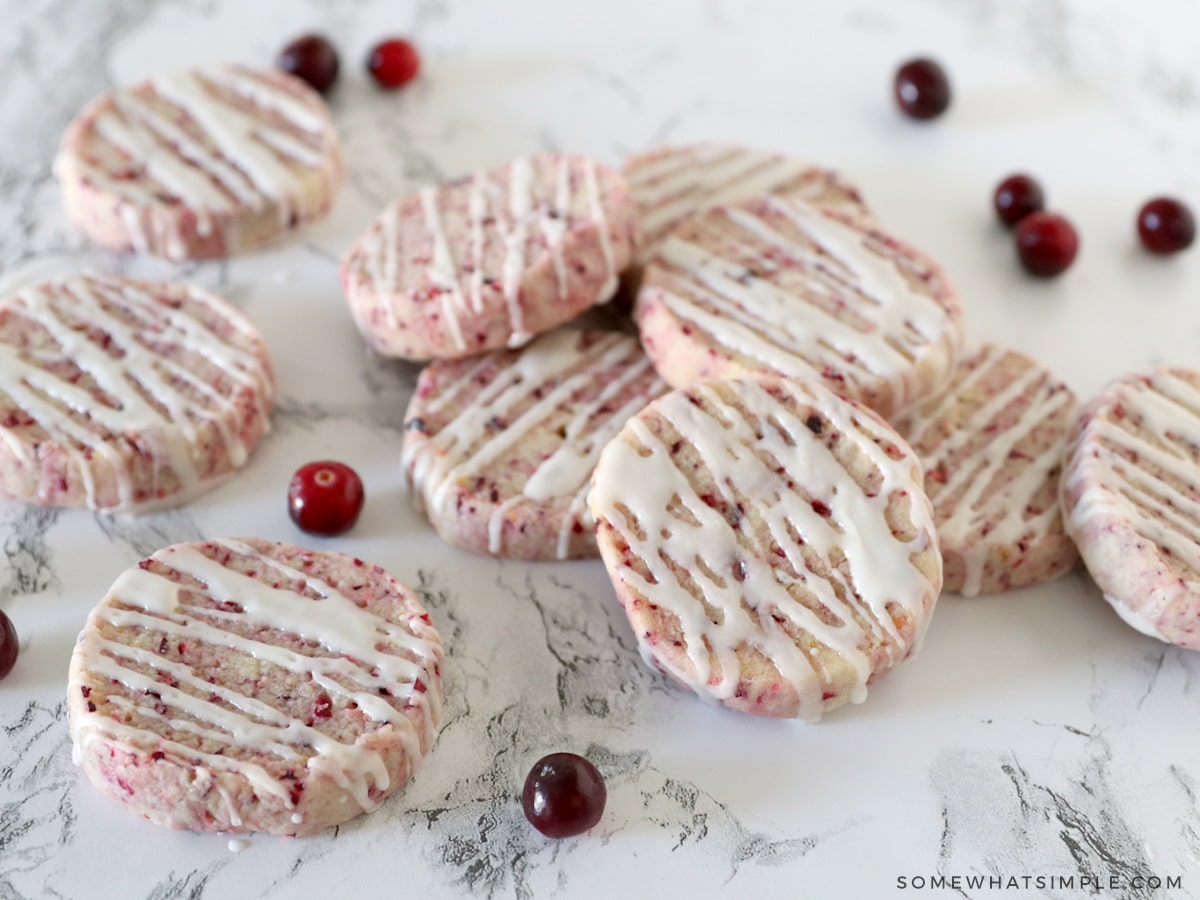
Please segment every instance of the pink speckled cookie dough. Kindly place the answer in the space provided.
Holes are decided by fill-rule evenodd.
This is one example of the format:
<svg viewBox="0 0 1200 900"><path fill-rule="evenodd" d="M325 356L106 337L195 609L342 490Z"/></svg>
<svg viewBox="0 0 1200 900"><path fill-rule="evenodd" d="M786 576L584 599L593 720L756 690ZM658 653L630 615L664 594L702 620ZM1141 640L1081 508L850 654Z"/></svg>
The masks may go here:
<svg viewBox="0 0 1200 900"><path fill-rule="evenodd" d="M502 351L469 360L437 361L424 368L407 412L403 460L413 498L446 541L477 553L531 560L571 559L597 556L592 521L585 502L591 475L603 447L632 415L666 390L634 337L611 332L561 330L542 336L519 352Z"/></svg>
<svg viewBox="0 0 1200 900"><path fill-rule="evenodd" d="M941 390L953 372L964 340L964 325L957 292L934 260L860 218L788 197L765 197L700 213L675 229L649 258L634 312L645 350L666 382L677 388L696 381L764 374L798 379L819 378L840 394L862 401L886 418Z"/></svg>
<svg viewBox="0 0 1200 900"><path fill-rule="evenodd" d="M297 78L278 71L223 66L173 73L106 94L91 102L65 131L55 165L69 218L96 242L111 249L148 252L173 260L222 257L263 245L329 211L343 175L340 152L329 111L318 94Z"/></svg>
<svg viewBox="0 0 1200 900"><path fill-rule="evenodd" d="M696 212L769 194L791 195L821 205L835 206L860 215L870 215L859 189L835 171L776 152L720 143L701 143L659 148L632 156L623 169L636 201L642 237L639 261L644 262L674 228Z"/></svg>
<svg viewBox="0 0 1200 900"><path fill-rule="evenodd" d="M925 489L933 504L944 568L944 589L968 595L996 593L1049 581L1071 569L1079 555L1065 531L1057 496L1068 434L1077 406L1075 395L1044 366L1016 351L987 342L969 355L960 365L948 391L893 423L921 459L925 472Z"/></svg>
<svg viewBox="0 0 1200 900"><path fill-rule="evenodd" d="M441 640L416 596L381 568L339 553L317 552L256 539L222 539L166 547L121 575L88 619L71 658L67 709L76 762L100 790L156 824L178 829L308 835L373 809L408 780L433 743L442 715Z"/></svg>
<svg viewBox="0 0 1200 900"><path fill-rule="evenodd" d="M1097 586L1126 623L1143 633L1186 648L1200 650L1200 370L1159 367L1146 374L1132 374L1114 380L1084 406L1072 432L1061 493L1066 526Z"/></svg>
<svg viewBox="0 0 1200 900"><path fill-rule="evenodd" d="M196 287L103 275L76 275L36 284L0 301L0 495L40 505L78 506L115 512L145 512L185 502L242 466L268 428L275 384L265 346L254 324L228 302Z"/></svg>
<svg viewBox="0 0 1200 900"><path fill-rule="evenodd" d="M524 158L404 197L388 207L357 241L341 262L341 281L353 318L367 342L381 354L413 360L465 357L494 349L515 348L614 295L619 272L631 261L638 239L635 206L627 185L617 172L583 156L548 154Z"/></svg>
<svg viewBox="0 0 1200 900"><path fill-rule="evenodd" d="M602 453L589 498L601 554L645 659L700 696L747 714L814 720L845 703L863 701L868 686L914 652L931 617L943 578L931 507L922 489L920 463L902 439L877 415L814 382L744 379L693 385L661 397L632 419Z"/></svg>

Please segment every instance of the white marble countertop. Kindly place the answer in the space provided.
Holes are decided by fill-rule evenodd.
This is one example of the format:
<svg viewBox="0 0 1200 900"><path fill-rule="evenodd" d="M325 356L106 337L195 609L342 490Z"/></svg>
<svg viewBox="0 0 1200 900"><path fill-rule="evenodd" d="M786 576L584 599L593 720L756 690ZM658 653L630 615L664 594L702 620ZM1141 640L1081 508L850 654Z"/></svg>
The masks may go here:
<svg viewBox="0 0 1200 900"><path fill-rule="evenodd" d="M1084 397L1115 375L1161 362L1195 365L1200 351L1200 250L1164 261L1141 253L1132 233L1136 208L1154 193L1175 193L1200 205L1200 8L1190 0L614 0L592 3L551 0L344 0L0 0L0 276L18 278L90 268L191 280L222 292L260 322L275 360L281 395L274 431L242 474L184 509L129 521L0 503L0 603L22 634L19 666L0 685L0 897L207 898L409 895L425 897L795 896L1200 896L1200 767L1192 743L1200 713L1200 655L1161 644L1124 626L1082 573L1006 597L942 599L922 653L873 690L867 702L812 726L758 720L702 705L644 667L599 562L532 565L478 558L443 546L408 501L399 464L402 415L417 367L370 357L353 328L337 287L336 259L376 210L398 193L521 153L561 147L612 161L662 142L715 138L775 147L838 166L860 183L881 219L943 261L962 290L971 333L1013 345L1049 363ZM447 643L448 723L416 779L378 811L313 840L255 836L233 854L226 837L161 831L102 797L73 766L64 718L66 663L83 618L122 569L168 542L237 533L338 548L378 563L421 590ZM186 64L231 60L268 65L285 40L312 27L326 32L343 48L343 81L331 99L348 157L349 182L331 217L276 248L226 262L174 267L97 251L67 227L49 162L65 122L95 92ZM1031 169L1082 232L1081 258L1060 280L1039 283L1023 275L989 205L994 184L1012 170ZM553 843L529 828L518 805L521 780L536 757L554 750L582 751L598 763L610 786L607 814L589 835ZM285 515L285 483L298 464L329 455L355 464L368 486L367 510L352 534L327 541L303 537ZM921 51L943 59L956 87L951 113L930 125L903 120L889 98L894 66ZM387 33L409 34L424 52L425 74L411 89L385 96L360 73L365 49ZM999 877L1008 890L968 887L967 876ZM942 889L912 887L933 876L961 877Z"/></svg>

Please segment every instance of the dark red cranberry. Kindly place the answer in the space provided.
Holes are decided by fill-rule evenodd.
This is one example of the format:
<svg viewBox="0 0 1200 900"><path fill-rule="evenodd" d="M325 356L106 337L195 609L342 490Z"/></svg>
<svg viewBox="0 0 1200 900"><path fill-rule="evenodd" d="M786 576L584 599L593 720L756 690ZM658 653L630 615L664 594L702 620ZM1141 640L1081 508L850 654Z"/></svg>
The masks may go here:
<svg viewBox="0 0 1200 900"><path fill-rule="evenodd" d="M1179 252L1191 246L1195 237L1195 221L1188 207L1178 200L1168 197L1157 197L1144 204L1139 213L1137 223L1138 234L1143 245L1150 252L1163 255Z"/></svg>
<svg viewBox="0 0 1200 900"><path fill-rule="evenodd" d="M402 87L416 77L420 68L420 57L414 46L406 39L395 38L381 41L372 49L367 62L368 71L380 87L391 89Z"/></svg>
<svg viewBox="0 0 1200 900"><path fill-rule="evenodd" d="M1003 180L995 190L993 200L996 213L1004 224L1011 227L1028 215L1042 210L1045 204L1043 191L1039 183L1031 176L1024 174L1013 174Z"/></svg>
<svg viewBox="0 0 1200 900"><path fill-rule="evenodd" d="M1043 277L1056 276L1069 268L1077 254L1079 246L1078 235L1073 225L1062 215L1040 211L1023 218L1016 226L1014 234L1019 259L1027 271L1036 276Z"/></svg>
<svg viewBox="0 0 1200 900"><path fill-rule="evenodd" d="M303 80L320 93L325 94L336 81L339 71L339 60L337 52L333 45L323 36L315 34L307 34L292 41L281 52L277 61L278 68Z"/></svg>
<svg viewBox="0 0 1200 900"><path fill-rule="evenodd" d="M356 522L364 502L364 491L362 481L354 470L343 463L332 461L320 461L304 465L295 472L288 487L288 509L293 522L306 533L329 536L345 532Z"/></svg>
<svg viewBox="0 0 1200 900"><path fill-rule="evenodd" d="M590 761L574 753L561 752L542 757L531 769L525 781L522 796L522 806L527 819L541 833L552 838L563 838L583 833L598 823L605 808L607 793L603 777Z"/></svg>
<svg viewBox="0 0 1200 900"><path fill-rule="evenodd" d="M14 667L18 656L18 637L11 619L4 612L0 610L0 679L6 677Z"/></svg>
<svg viewBox="0 0 1200 900"><path fill-rule="evenodd" d="M895 75L894 90L896 101L903 112L913 118L926 120L938 117L949 107L951 100L951 89L947 75L940 64L930 58L918 58L909 61L900 66Z"/></svg>

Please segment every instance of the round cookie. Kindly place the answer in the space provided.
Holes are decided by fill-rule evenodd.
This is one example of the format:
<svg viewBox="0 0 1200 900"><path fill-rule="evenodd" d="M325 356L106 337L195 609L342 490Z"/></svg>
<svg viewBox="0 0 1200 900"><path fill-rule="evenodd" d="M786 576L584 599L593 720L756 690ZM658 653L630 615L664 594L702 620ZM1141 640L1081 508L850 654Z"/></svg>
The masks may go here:
<svg viewBox="0 0 1200 900"><path fill-rule="evenodd" d="M282 72L229 65L173 73L103 95L90 103L66 129L55 164L69 218L96 242L111 249L153 253L174 261L225 256L269 243L301 224L323 216L331 206L342 177L341 154L329 112L319 95L300 80Z"/></svg>
<svg viewBox="0 0 1200 900"><path fill-rule="evenodd" d="M886 418L937 392L950 378L964 339L962 314L956 291L934 260L857 217L788 197L764 197L700 213L675 229L648 261L634 312L645 349L663 378L675 388L697 381L765 374L800 379L819 377L835 391L863 402Z"/></svg>
<svg viewBox="0 0 1200 900"><path fill-rule="evenodd" d="M558 154L518 158L501 167L468 175L438 187L431 187L392 203L367 229L341 261L341 283L354 320L369 345L381 354L412 360L464 357L495 349L515 348L614 295L619 272L631 261L637 239L635 205L623 178L615 171L586 157Z"/></svg>
<svg viewBox="0 0 1200 900"><path fill-rule="evenodd" d="M925 471L925 489L933 505L944 569L943 589L969 595L996 593L1049 581L1071 569L1078 557L1074 544L1065 533L1057 494L1068 434L1077 404L1074 394L1045 367L1017 351L986 342L962 361L948 390L893 423L921 460Z"/></svg>
<svg viewBox="0 0 1200 900"><path fill-rule="evenodd" d="M858 188L835 171L776 152L720 143L701 143L666 147L631 156L623 170L636 202L642 237L639 260L643 261L653 254L664 237L693 214L715 206L730 204L768 194L787 194L821 205L837 206L859 214L870 214Z"/></svg>
<svg viewBox="0 0 1200 900"><path fill-rule="evenodd" d="M585 501L591 475L603 447L633 414L667 390L633 337L612 332L561 330L542 336L519 352L501 351L470 360L436 361L423 370L407 412L403 461L414 502L427 513L436 530L448 542L478 553L529 560L590 558L597 556L592 520Z"/></svg>
<svg viewBox="0 0 1200 900"><path fill-rule="evenodd" d="M310 551L270 541L226 539L168 546L122 574L89 617L71 657L67 709L76 762L101 791L160 826L201 831L260 831L305 836L373 809L406 782L431 746L441 719L440 639L416 596L379 567L339 553Z"/></svg>
<svg viewBox="0 0 1200 900"><path fill-rule="evenodd" d="M1146 374L1132 374L1114 380L1084 406L1073 428L1060 491L1067 531L1076 544L1092 578L1124 621L1142 633L1191 649L1200 650L1200 370L1159 367Z"/></svg>
<svg viewBox="0 0 1200 900"><path fill-rule="evenodd" d="M814 721L842 704L865 700L867 686L915 651L929 621L943 580L930 503L922 491L920 464L899 435L873 413L814 382L744 379L698 384L669 393L632 418L602 453L589 497L600 552L645 658L696 694L741 712Z"/></svg>
<svg viewBox="0 0 1200 900"><path fill-rule="evenodd" d="M241 467L268 428L275 385L265 345L253 323L229 303L205 291L185 285L149 282L108 275L77 275L39 283L0 301L0 495L30 503L138 513L181 504Z"/></svg>

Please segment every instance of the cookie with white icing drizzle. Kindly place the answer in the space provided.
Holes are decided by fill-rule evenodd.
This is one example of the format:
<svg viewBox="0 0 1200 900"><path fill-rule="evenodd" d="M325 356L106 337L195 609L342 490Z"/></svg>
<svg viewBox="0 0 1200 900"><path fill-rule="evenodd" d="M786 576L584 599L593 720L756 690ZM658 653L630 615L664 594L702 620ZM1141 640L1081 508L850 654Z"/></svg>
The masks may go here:
<svg viewBox="0 0 1200 900"><path fill-rule="evenodd" d="M870 214L858 188L838 172L782 153L730 144L710 142L659 148L631 156L623 170L636 200L642 239L639 260L646 261L671 230L695 213L714 207L770 194L788 194L821 205L840 207L861 215Z"/></svg>
<svg viewBox="0 0 1200 900"><path fill-rule="evenodd" d="M1049 581L1071 569L1078 557L1074 544L1066 534L1058 501L1058 490L1068 434L1077 406L1075 395L1043 365L1014 350L986 342L962 361L949 389L893 423L921 459L925 472L925 489L933 504L944 568L944 589L968 595L996 593Z"/></svg>
<svg viewBox="0 0 1200 900"><path fill-rule="evenodd" d="M199 831L261 831L292 835L308 835L371 810L404 784L432 746L442 715L440 638L417 597L381 568L339 553L317 552L256 539L223 539L168 546L122 574L92 613L77 642L70 666L67 707L75 761L101 791L161 826Z"/></svg>
<svg viewBox="0 0 1200 900"><path fill-rule="evenodd" d="M965 337L958 293L935 261L863 219L789 197L764 197L699 213L675 229L648 260L634 312L646 351L666 381L676 387L696 381L764 374L797 379L820 378L839 393L862 401L887 418L937 392L950 378Z"/></svg>
<svg viewBox="0 0 1200 900"><path fill-rule="evenodd" d="M467 175L438 187L430 187L390 204L341 260L341 281L353 318L367 342L381 354L413 360L466 357L494 349L515 348L614 295L619 274L632 258L637 240L635 206L624 179L613 169L584 157L560 153L518 158L500 167Z"/></svg>
<svg viewBox="0 0 1200 900"><path fill-rule="evenodd" d="M612 332L561 330L542 336L520 351L501 351L468 360L434 361L422 371L407 413L403 461L413 499L447 542L480 553L532 561L597 557L592 521L585 502L591 475L602 449L633 414L667 390L633 337Z"/></svg>
<svg viewBox="0 0 1200 900"><path fill-rule="evenodd" d="M900 436L876 414L812 381L742 379L698 384L669 393L635 416L601 454L589 498L601 555L646 660L705 699L751 714L812 720L846 703L863 701L869 685L915 651L931 617L943 578L931 507L922 489L919 462Z"/></svg>
<svg viewBox="0 0 1200 900"><path fill-rule="evenodd" d="M145 252L176 260L222 257L267 244L300 225L323 216L329 210L342 180L342 160L330 113L320 96L300 80L281 72L230 65L172 73L106 94L91 102L65 130L55 164L69 218L96 242L111 249Z"/></svg>
<svg viewBox="0 0 1200 900"><path fill-rule="evenodd" d="M1114 379L1085 404L1073 427L1060 495L1068 534L1072 537L1091 576L1122 619L1139 632L1194 650L1200 650L1200 370L1162 367Z"/></svg>
<svg viewBox="0 0 1200 900"><path fill-rule="evenodd" d="M138 513L181 504L241 467L269 427L275 383L264 343L252 321L225 300L194 287L104 275L76 275L38 283L0 301L0 496L37 504Z"/></svg>

